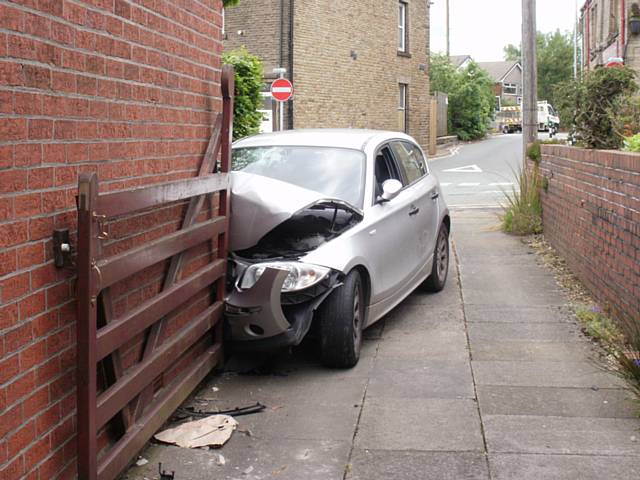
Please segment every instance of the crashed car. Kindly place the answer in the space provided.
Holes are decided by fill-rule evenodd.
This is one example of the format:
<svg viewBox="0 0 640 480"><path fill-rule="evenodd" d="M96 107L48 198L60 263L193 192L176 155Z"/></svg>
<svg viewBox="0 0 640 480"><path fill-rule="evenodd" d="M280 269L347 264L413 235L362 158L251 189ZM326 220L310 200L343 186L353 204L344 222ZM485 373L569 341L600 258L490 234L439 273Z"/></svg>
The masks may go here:
<svg viewBox="0 0 640 480"><path fill-rule="evenodd" d="M234 143L232 155L230 249L228 292L225 316L233 345L259 350L298 345L313 326L318 333L322 360L326 366L348 368L358 363L363 329L380 319L419 286L438 292L444 287L448 274L450 217L437 180L429 171L423 151L410 136L396 132L345 129L292 131L252 136Z"/></svg>

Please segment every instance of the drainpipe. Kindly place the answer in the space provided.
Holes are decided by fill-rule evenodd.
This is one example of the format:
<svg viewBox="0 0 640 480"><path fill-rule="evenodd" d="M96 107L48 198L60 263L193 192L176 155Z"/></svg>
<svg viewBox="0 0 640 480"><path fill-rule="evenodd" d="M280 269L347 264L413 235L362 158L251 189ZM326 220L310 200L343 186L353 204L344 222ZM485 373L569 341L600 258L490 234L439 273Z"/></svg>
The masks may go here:
<svg viewBox="0 0 640 480"><path fill-rule="evenodd" d="M617 44L623 48L622 53L623 62L626 61L626 57L627 47L628 43L626 39L626 9L625 0L621 0L620 21L620 40Z"/></svg>
<svg viewBox="0 0 640 480"><path fill-rule="evenodd" d="M293 64L294 56L293 51L294 13L294 0L289 0L289 35L288 44L289 48L288 63L289 78L293 85L294 82L294 62ZM288 123L288 129L292 130L294 127L294 100L289 100L287 105ZM296 88L294 84L294 93Z"/></svg>

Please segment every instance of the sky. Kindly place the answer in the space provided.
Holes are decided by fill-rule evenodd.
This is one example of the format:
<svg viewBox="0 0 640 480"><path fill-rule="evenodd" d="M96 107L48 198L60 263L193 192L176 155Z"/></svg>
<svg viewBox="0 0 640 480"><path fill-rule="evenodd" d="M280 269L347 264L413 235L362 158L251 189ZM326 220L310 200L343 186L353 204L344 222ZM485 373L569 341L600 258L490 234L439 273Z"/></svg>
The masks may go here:
<svg viewBox="0 0 640 480"><path fill-rule="evenodd" d="M503 47L510 43L519 46L521 37L521 0L450 0L450 55L469 55L477 61L503 61ZM543 32L552 32L557 29L573 32L576 0L537 0L537 30ZM446 0L432 0L430 24L431 30L431 52L444 52L446 48L446 19L445 12ZM585 0L578 0L578 8L582 6Z"/></svg>

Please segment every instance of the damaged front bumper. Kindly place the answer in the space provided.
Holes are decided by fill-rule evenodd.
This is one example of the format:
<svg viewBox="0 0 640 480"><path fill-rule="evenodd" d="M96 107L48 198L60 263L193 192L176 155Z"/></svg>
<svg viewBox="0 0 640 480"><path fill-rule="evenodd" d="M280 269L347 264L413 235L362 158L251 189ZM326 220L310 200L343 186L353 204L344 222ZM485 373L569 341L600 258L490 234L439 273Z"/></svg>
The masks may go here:
<svg viewBox="0 0 640 480"><path fill-rule="evenodd" d="M300 343L311 327L314 311L341 282L341 273L333 271L323 280L317 284L301 291L282 293L282 286L289 272L277 268L267 267L258 280L252 287L244 290L234 287L227 298L225 316L228 335L235 346L242 349L261 350L296 345Z"/></svg>

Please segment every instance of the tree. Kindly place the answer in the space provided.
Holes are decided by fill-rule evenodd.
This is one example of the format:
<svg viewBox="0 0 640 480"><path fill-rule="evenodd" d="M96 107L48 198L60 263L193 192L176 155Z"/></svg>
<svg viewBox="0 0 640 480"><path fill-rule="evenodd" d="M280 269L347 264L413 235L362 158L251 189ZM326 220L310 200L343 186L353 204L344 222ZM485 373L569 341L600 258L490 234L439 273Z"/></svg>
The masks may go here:
<svg viewBox="0 0 640 480"><path fill-rule="evenodd" d="M537 95L539 100L546 100L555 105L558 99L555 92L555 86L572 78L573 74L573 39L570 33L562 33L557 29L555 33L547 33L537 32L536 44L537 50ZM521 51L519 46L508 44L503 48L505 61L521 61Z"/></svg>
<svg viewBox="0 0 640 480"><path fill-rule="evenodd" d="M253 134L258 132L262 119L262 113L258 111L262 103L261 93L263 86L262 78L263 68L259 59L243 48L223 54L223 63L234 66L235 72L234 124L233 135L234 140Z"/></svg>
<svg viewBox="0 0 640 480"><path fill-rule="evenodd" d="M234 6L238 4L240 0L223 0L223 6L226 7Z"/></svg>
<svg viewBox="0 0 640 480"><path fill-rule="evenodd" d="M450 63L447 57L443 55L432 55L430 61L430 79L432 92L440 91L448 94L448 116L449 130L463 140L469 140L483 137L486 133L494 109L495 97L492 89L493 83L485 72L472 62L467 67L460 71L456 70Z"/></svg>

